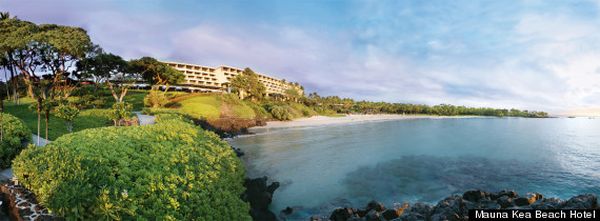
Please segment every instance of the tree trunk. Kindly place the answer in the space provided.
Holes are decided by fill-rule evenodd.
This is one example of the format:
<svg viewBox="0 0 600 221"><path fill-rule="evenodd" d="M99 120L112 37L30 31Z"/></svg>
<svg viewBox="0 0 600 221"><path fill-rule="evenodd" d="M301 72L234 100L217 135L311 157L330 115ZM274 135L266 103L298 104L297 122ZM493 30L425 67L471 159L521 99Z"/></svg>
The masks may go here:
<svg viewBox="0 0 600 221"><path fill-rule="evenodd" d="M4 130L3 125L3 118L4 106L3 99L0 99L0 142L3 141L3 134Z"/></svg>
<svg viewBox="0 0 600 221"><path fill-rule="evenodd" d="M5 82L6 90L7 98L10 99L11 97L9 86L8 73L7 75L6 69L4 73L5 77Z"/></svg>
<svg viewBox="0 0 600 221"><path fill-rule="evenodd" d="M46 110L45 111L45 139L48 140L48 135L49 127L48 122L49 124L50 110L48 109Z"/></svg>
<svg viewBox="0 0 600 221"><path fill-rule="evenodd" d="M40 144L40 137L41 133L40 135L41 121L41 112L38 108L37 114L38 114L37 118L38 116L37 129L37 146L41 145Z"/></svg>

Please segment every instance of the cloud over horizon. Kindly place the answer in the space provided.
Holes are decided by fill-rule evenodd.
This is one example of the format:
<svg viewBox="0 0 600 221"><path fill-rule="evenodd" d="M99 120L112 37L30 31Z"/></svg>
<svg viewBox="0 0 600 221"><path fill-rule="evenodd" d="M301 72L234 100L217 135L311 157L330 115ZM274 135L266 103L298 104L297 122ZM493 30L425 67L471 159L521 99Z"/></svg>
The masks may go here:
<svg viewBox="0 0 600 221"><path fill-rule="evenodd" d="M508 107L542 110L554 113L600 109L600 1L434 1L430 2L412 1L300 1L296 2L264 1L253 2L247 1L181 1L176 4L166 1L64 1L0 0L0 10L37 23L53 23L80 26L88 30L92 40L107 50L128 59L144 56L152 56L158 59L217 66L223 64L241 67L250 67L257 71L300 83L310 92L315 91L323 95L337 95L362 100L435 104L445 103L473 106Z"/></svg>

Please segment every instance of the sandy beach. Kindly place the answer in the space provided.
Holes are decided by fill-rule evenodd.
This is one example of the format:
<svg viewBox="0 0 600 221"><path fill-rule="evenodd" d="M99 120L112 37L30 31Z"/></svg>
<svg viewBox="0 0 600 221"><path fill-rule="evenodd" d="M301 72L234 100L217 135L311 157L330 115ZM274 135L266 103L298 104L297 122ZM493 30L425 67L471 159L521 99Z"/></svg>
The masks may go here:
<svg viewBox="0 0 600 221"><path fill-rule="evenodd" d="M296 119L291 121L272 121L268 122L266 126L253 127L249 130L260 130L278 128L307 127L351 123L369 122L378 121L400 120L415 119L435 119L458 118L468 118L481 117L479 116L446 116L424 115L408 115L386 114L359 115L351 114L347 115L338 117L318 116L313 116L313 117Z"/></svg>

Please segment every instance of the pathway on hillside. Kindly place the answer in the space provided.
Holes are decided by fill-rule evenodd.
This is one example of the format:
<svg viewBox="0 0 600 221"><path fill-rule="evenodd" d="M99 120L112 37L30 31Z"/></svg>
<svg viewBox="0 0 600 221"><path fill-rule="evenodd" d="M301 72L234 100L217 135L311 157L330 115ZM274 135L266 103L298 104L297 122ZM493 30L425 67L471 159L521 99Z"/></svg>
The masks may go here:
<svg viewBox="0 0 600 221"><path fill-rule="evenodd" d="M0 171L0 180L5 179L12 179L13 177L13 173L11 168L10 168ZM33 144L36 144L38 140L37 141L38 137L40 140L39 139L40 144L37 146L44 146L49 143L52 142L40 137L39 137L35 134L32 134L32 140L31 140Z"/></svg>

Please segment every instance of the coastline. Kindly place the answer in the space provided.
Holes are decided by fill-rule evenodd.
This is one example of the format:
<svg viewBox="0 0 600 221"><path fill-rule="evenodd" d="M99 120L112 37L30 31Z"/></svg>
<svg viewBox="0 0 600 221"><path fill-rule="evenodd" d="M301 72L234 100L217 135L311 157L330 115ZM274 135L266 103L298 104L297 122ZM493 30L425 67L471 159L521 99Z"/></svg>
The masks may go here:
<svg viewBox="0 0 600 221"><path fill-rule="evenodd" d="M249 128L250 132L272 129L304 127L322 126L343 124L352 123L374 122L383 121L401 120L420 119L438 119L461 118L488 118L485 116L448 116L426 115L411 115L389 114L350 114L337 117L322 116L320 115L311 117L295 119L290 121L268 121L265 126L257 126Z"/></svg>

